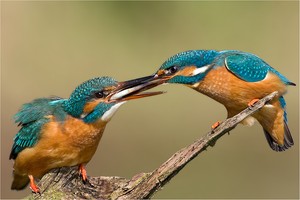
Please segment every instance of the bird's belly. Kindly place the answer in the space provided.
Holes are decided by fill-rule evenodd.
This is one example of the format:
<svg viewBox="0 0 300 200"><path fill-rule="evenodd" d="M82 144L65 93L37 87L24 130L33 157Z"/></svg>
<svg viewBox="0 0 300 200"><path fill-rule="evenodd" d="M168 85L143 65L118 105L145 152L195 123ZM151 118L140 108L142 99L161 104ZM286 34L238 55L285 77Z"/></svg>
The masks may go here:
<svg viewBox="0 0 300 200"><path fill-rule="evenodd" d="M15 162L15 169L19 171L22 174L30 174L36 177L41 177L48 171L51 169L66 166L72 166L84 163L85 164L90 161L96 150L102 135L105 127L96 127L92 125L80 124L75 126L74 121L71 120L66 122L62 125L56 122L51 122L44 127L42 136L37 144L33 147L24 149L18 156Z"/></svg>
<svg viewBox="0 0 300 200"><path fill-rule="evenodd" d="M210 97L223 104L228 110L234 110L238 112L246 108L249 102L254 99L260 99L274 91L278 91L280 96L286 92L286 87L278 77L274 74L269 72L267 76L264 80L256 82L247 82L237 77L230 72L224 67L218 67L210 71L202 81L193 85L192 88Z"/></svg>

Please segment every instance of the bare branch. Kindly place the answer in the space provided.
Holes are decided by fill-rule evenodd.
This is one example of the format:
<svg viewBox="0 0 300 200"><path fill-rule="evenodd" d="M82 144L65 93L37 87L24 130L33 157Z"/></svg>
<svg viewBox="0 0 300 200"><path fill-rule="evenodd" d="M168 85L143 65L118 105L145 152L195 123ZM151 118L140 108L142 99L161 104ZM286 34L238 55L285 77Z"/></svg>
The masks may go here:
<svg viewBox="0 0 300 200"><path fill-rule="evenodd" d="M53 170L44 176L39 183L42 193L42 195L35 194L32 197L36 199L43 198L62 198L66 199L83 198L112 199L140 199L149 198L177 174L189 162L209 146L213 146L218 139L231 130L241 121L261 108L278 94L277 92L273 92L259 101L253 106L247 108L235 116L226 120L215 129L200 138L190 145L178 151L159 167L150 173L141 173L136 175L130 180L118 177L89 177L89 183L84 184L79 176L77 167L70 168L66 167Z"/></svg>

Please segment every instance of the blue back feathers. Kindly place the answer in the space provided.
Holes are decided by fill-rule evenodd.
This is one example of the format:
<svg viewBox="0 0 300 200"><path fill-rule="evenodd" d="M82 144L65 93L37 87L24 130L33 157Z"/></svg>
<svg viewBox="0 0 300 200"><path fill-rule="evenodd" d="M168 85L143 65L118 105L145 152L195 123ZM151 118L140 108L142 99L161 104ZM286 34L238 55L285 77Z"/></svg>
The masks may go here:
<svg viewBox="0 0 300 200"><path fill-rule="evenodd" d="M50 119L46 117L51 115L55 117L57 121L62 121L66 118L66 114L64 110L63 111L62 104L67 100L56 97L57 98L42 98L36 99L29 103L24 104L18 113L14 116L15 122L22 126L18 133L15 135L14 142L9 159L14 159L17 157L18 153L22 151L25 147L32 147L39 140L40 132L44 124L46 124Z"/></svg>
<svg viewBox="0 0 300 200"><path fill-rule="evenodd" d="M293 83L288 80L288 79L273 68L264 61L255 55L254 54L237 51L233 51L227 50L229 51L223 51L225 65L229 71L230 71L235 75L241 79L242 79L248 82L255 82L263 80L266 76L268 72L271 72L275 74L280 78L282 82L288 85L293 85ZM223 62L223 59L219 59L222 60Z"/></svg>
<svg viewBox="0 0 300 200"><path fill-rule="evenodd" d="M264 62L259 58L251 54L242 54L238 53L240 54L235 54L227 56L225 59L225 65L229 71L230 71L235 75L240 78L248 82L256 82L264 79L266 76L268 72L270 67Z"/></svg>

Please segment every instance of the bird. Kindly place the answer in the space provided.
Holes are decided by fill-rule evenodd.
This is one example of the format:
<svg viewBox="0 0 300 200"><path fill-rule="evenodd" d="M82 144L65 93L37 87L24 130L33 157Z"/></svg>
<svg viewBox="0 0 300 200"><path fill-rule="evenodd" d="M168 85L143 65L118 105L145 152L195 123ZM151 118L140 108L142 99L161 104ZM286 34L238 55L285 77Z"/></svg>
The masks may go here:
<svg viewBox="0 0 300 200"><path fill-rule="evenodd" d="M287 123L287 118L286 103L283 96L287 91L287 86L291 85L295 86L296 84L292 82L279 72L273 68L266 62L256 55L250 53L237 50L190 50L181 52L168 58L153 75L152 79L148 79L149 84L159 85L165 83L183 84L207 96L224 105L227 111L227 118L234 116L249 106L253 106L258 100L275 91L278 91L278 95L264 106L257 112L243 120L241 124L251 126L257 120L262 127L267 141L272 150L279 152L286 150L293 146L294 142ZM216 122L212 127L213 130L218 126L220 122Z"/></svg>
<svg viewBox="0 0 300 200"><path fill-rule="evenodd" d="M86 81L79 85L71 94L67 99L53 96L46 98L38 98L28 103L24 104L14 117L15 121L21 127L15 137L9 158L14 160L13 179L11 189L20 190L25 188L29 182L32 192L36 193L40 193L40 188L35 184L35 179L39 179L51 169L68 166L78 166L79 172L84 182L88 181L85 166L91 159L95 152L108 122L121 105L130 100L161 94L162 92L156 92L140 93L149 87L146 81L147 77L122 82L118 82L114 79L110 77L97 77Z"/></svg>

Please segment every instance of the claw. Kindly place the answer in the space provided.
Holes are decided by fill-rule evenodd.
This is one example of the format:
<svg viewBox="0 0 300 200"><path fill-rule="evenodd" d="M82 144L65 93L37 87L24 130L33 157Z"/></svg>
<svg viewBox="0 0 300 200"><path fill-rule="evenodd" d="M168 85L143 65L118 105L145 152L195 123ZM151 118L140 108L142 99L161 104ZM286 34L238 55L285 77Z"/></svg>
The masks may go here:
<svg viewBox="0 0 300 200"><path fill-rule="evenodd" d="M261 99L255 99L251 100L248 104L249 107L253 107L255 103L256 103Z"/></svg>
<svg viewBox="0 0 300 200"><path fill-rule="evenodd" d="M39 193L40 195L40 190L37 185L36 185L34 181L34 177L32 175L28 175L28 176L30 180L30 187L33 193Z"/></svg>
<svg viewBox="0 0 300 200"><path fill-rule="evenodd" d="M87 180L87 174L84 164L80 164L79 167L79 172L84 182L88 181Z"/></svg>
<svg viewBox="0 0 300 200"><path fill-rule="evenodd" d="M220 125L221 121L219 121L215 122L211 127L213 131L215 129Z"/></svg>

